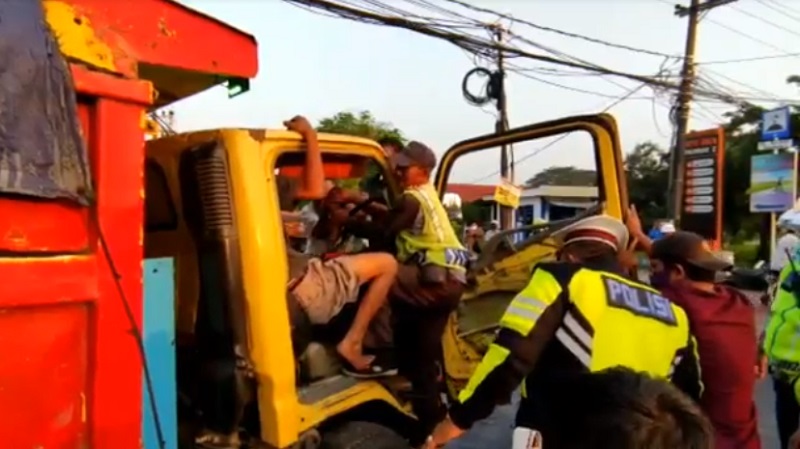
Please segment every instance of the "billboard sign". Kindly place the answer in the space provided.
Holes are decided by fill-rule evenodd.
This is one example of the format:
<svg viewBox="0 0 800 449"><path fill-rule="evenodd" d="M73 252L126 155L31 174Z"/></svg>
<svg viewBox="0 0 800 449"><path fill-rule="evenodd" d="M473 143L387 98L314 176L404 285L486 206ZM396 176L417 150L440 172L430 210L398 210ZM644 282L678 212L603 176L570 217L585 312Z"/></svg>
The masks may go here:
<svg viewBox="0 0 800 449"><path fill-rule="evenodd" d="M756 213L764 212L777 213L783 212L792 208L795 202L794 193L796 184L795 157L794 153L777 153L771 154L756 155L752 157L750 187L747 192L750 198L750 211Z"/></svg>
<svg viewBox="0 0 800 449"><path fill-rule="evenodd" d="M682 230L694 232L715 243L721 242L722 236L722 203L723 199L722 184L724 153L724 132L722 128L687 133L682 167L684 183L684 187L681 197L681 219L680 226Z"/></svg>

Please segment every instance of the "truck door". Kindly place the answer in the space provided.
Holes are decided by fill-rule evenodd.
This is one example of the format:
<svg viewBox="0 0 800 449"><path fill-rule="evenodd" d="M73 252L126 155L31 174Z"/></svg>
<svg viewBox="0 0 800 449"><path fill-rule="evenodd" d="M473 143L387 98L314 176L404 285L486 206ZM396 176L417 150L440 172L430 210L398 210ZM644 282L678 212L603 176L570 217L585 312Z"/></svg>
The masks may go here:
<svg viewBox="0 0 800 449"><path fill-rule="evenodd" d="M469 139L455 144L443 156L434 180L440 195L455 193L462 198L462 219L459 223L466 241L478 241L468 277L469 285L458 313L453 316L443 342L446 370L451 395L455 394L466 382L491 341L499 319L511 298L528 283L533 265L554 256L557 248L549 236L555 230L585 216L603 213L622 219L628 203L623 161L616 122L610 114L571 117L519 127L500 134L490 134ZM513 187L496 190L503 183L500 174L501 147L505 145L511 149L514 175ZM498 200L512 205L512 225L509 229L494 231L493 226L499 219ZM483 228L483 236L474 231L475 227Z"/></svg>

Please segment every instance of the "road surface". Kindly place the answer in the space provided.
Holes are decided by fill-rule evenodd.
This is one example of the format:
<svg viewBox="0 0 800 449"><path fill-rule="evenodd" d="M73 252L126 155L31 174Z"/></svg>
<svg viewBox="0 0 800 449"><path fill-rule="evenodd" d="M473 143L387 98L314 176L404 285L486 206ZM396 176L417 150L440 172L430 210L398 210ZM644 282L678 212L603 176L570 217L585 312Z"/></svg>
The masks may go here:
<svg viewBox="0 0 800 449"><path fill-rule="evenodd" d="M516 404L498 408L490 418L478 424L462 438L449 444L445 449L483 449L487 448L502 449L511 448L511 435ZM768 377L757 385L756 398L759 418L759 426L763 449L779 449L779 442L773 409L774 399L771 382ZM766 312L761 307L757 313L757 323L759 330L763 327ZM748 296L753 302L757 301L758 294L748 292Z"/></svg>

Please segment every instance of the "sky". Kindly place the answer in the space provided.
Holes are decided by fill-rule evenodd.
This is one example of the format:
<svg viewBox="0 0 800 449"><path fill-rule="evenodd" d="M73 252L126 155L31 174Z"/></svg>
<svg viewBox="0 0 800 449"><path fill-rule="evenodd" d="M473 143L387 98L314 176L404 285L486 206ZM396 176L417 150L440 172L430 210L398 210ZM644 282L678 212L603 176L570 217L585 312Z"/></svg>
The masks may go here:
<svg viewBox="0 0 800 449"><path fill-rule="evenodd" d="M254 35L259 45L259 73L246 94L229 100L226 91L218 87L175 104L177 130L227 127L279 128L283 120L302 113L313 122L338 112L368 110L381 121L390 122L412 139L426 143L440 155L457 142L493 131L495 119L490 106L481 108L467 104L461 93L462 77L475 66L475 58L453 44L406 30L354 22L318 14L280 0L182 0L187 5ZM784 0L740 0L708 12L699 24L697 54L700 77L747 98L771 100L752 102L771 108L800 97L798 89L785 83L787 76L800 72L800 53L794 45L800 37L800 3ZM667 54L683 54L687 21L674 15L674 2L661 0L467 0L471 3L541 25L603 40ZM639 85L636 81L582 73L538 62L513 59L515 66L538 70L507 75L508 114L511 128L567 116L600 112ZM503 20L512 32L551 49L616 70L651 76L665 66L678 73L680 61L605 46ZM669 93L642 88L608 110L618 122L624 152L632 150L637 143L650 140L667 147L670 140ZM551 166L593 167L592 142L587 136L573 135L541 151L548 139L514 145L516 180L526 179ZM451 180L458 182L492 183L497 181L498 149L489 149L456 161ZM704 101L693 108L690 129L704 129L716 126L730 106ZM427 0L431 3L489 23L496 18L458 7L443 0ZM384 0L407 11L421 11L412 0ZM723 62L775 55L785 57L743 62ZM531 46L524 49L543 54Z"/></svg>

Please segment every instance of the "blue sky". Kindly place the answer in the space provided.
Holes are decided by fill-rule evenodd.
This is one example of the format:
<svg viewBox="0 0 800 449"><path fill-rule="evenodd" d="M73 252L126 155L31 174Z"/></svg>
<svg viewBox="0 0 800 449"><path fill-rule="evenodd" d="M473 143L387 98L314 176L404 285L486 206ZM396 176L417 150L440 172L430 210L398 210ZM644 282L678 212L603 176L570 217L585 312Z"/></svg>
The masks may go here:
<svg viewBox="0 0 800 449"><path fill-rule="evenodd" d="M461 93L461 79L474 65L473 58L452 44L408 31L325 17L278 0L183 0L185 4L253 34L259 43L259 74L248 93L230 100L223 89L214 89L176 104L176 127L181 130L228 126L279 127L282 120L301 113L314 121L342 110L366 110L402 129L408 137L425 142L441 154L455 142L492 131L494 119L491 113L465 103ZM546 26L663 53L680 54L684 47L686 21L675 17L669 0L470 0L472 4L483 6ZM743 59L798 51L800 3L783 0L743 0L711 11L699 25L698 62ZM597 112L637 85L635 81L595 76L562 76L528 72L541 80L595 93L580 93L511 73L507 83L510 126L518 126L569 115ZM748 97L792 99L800 97L798 90L785 84L786 76L800 72L800 58L796 56L759 61L700 65L700 74L706 79ZM619 121L623 146L629 152L637 142L649 140L665 145L669 142L668 95L644 89L609 110ZM510 30L538 43L606 67L646 75L656 74L664 58L619 50L514 24ZM547 167L557 165L593 166L589 139L570 137L526 160L517 167L517 179L526 178ZM486 151L459 162L452 178L461 182L493 182L498 152ZM705 101L689 122L693 129L713 127L726 107ZM428 1L487 22L493 19L438 0ZM532 153L546 141L514 146L517 160ZM554 68L534 61L514 61L528 68ZM384 1L412 11L419 10L403 0ZM779 101L763 104L778 107ZM674 60L668 65L677 70Z"/></svg>

